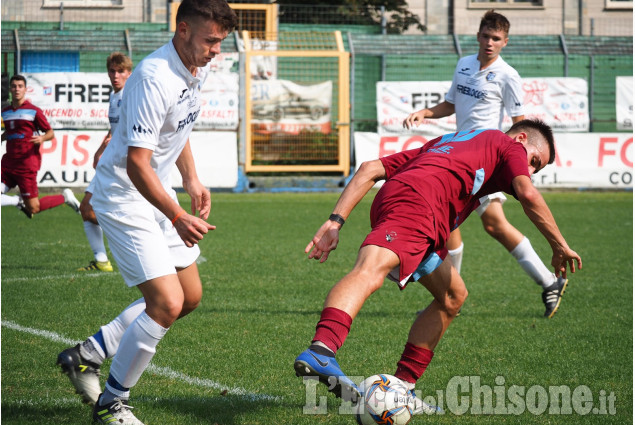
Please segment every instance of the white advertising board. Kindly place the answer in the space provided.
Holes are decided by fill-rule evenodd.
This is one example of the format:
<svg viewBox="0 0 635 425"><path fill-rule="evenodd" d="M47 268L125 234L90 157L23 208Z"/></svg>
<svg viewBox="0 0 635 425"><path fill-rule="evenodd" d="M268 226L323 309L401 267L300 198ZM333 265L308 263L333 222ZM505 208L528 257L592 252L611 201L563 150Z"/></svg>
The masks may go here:
<svg viewBox="0 0 635 425"><path fill-rule="evenodd" d="M633 130L633 77L631 76L627 77L619 76L616 79L616 110L617 130Z"/></svg>
<svg viewBox="0 0 635 425"><path fill-rule="evenodd" d="M427 119L420 125L409 130L405 130L402 125L404 119L412 112L437 105L445 100L445 96L451 86L451 81L421 81L419 82L378 82L376 91L377 107L378 132L382 134L419 134L429 137L436 137L456 130L456 120L454 115L438 119ZM525 118L541 118L557 132L589 131L588 88L586 80L579 78L522 78L522 85L524 96ZM503 125L504 130L512 125L510 117L506 116Z"/></svg>
<svg viewBox="0 0 635 425"><path fill-rule="evenodd" d="M109 127L108 118L109 96L112 90L107 73L88 73L84 72L68 73L40 73L26 74L27 84L27 99L36 106L42 109L53 129L102 129L106 131ZM238 73L230 72L224 66L217 66L215 71L211 71L201 90L201 111L195 124L194 129L223 130L234 130L238 128ZM225 58L217 60L222 64L233 63Z"/></svg>
<svg viewBox="0 0 635 425"><path fill-rule="evenodd" d="M100 145L106 133L105 131L76 131L56 130L54 139L43 144L41 149L42 155L42 166L38 174L38 187L86 187L93 178L95 171L92 166L94 153ZM204 186L211 188L233 188L237 186L238 172L237 141L235 132L209 132L201 131L192 133L190 137L191 147L198 175ZM182 187L180 175L175 167L172 177L173 187ZM3 143L0 151L3 156L6 151L6 143Z"/></svg>

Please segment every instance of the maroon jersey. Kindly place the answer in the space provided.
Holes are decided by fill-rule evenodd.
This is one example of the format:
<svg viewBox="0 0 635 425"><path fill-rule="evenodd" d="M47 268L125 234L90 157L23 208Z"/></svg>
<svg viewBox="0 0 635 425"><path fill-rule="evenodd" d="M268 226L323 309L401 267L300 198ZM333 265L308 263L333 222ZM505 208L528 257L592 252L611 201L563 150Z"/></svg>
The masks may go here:
<svg viewBox="0 0 635 425"><path fill-rule="evenodd" d="M38 171L41 166L41 160L40 145L36 145L30 141L36 131L45 132L52 129L41 109L26 100L21 106L15 109L10 105L2 110L2 117L5 126L6 146L6 153L2 158L1 165L3 169L21 172L32 171Z"/></svg>
<svg viewBox="0 0 635 425"><path fill-rule="evenodd" d="M412 188L430 207L436 224L437 235L428 235L435 239L437 244L444 246L451 231L460 225L479 204L479 198L489 194L502 191L516 197L511 183L514 177L521 175L529 176L527 153L522 144L516 142L499 130L474 130L444 135L429 142L421 148L401 152L381 159L386 171L386 180L396 180Z"/></svg>

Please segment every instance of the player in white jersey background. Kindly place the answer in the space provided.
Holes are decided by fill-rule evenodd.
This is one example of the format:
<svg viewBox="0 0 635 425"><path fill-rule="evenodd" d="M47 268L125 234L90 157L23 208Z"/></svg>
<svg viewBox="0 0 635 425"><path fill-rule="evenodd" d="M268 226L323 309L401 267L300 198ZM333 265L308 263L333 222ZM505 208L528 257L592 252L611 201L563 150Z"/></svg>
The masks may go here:
<svg viewBox="0 0 635 425"><path fill-rule="evenodd" d="M202 286L196 262L200 252L197 244L214 226L206 223L211 207L210 193L198 179L188 138L201 108L200 91L207 74L207 65L220 51L221 41L237 26L237 17L225 0L182 0L176 15L176 30L172 40L139 63L127 81L122 103L119 125L98 163L91 202L122 276L129 287L136 286L143 296L123 311L115 320L82 343L61 353L57 361L69 375L78 392L84 396L99 386L98 368L105 358L114 356L104 391L96 400L86 400L94 403L93 420L99 423L116 422L123 425L143 425L132 413L128 402L130 391L149 364L160 341L174 322L194 310L202 299ZM170 183L170 174L175 164L182 177L184 191L191 197L191 215L180 206Z"/></svg>
<svg viewBox="0 0 635 425"><path fill-rule="evenodd" d="M505 62L500 56L501 50L507 45L510 23L503 15L490 10L482 18L477 35L480 50L477 54L461 58L457 64L451 86L445 101L431 108L426 108L410 114L404 121L403 125L407 128L421 124L425 118L441 118L456 113L457 131L466 131L476 129L501 129L505 111L509 115L514 123L524 119L522 100L523 96L520 77L517 71ZM544 265L526 237L508 222L504 214L502 205L506 198L501 192L483 198L477 211L487 232L505 247L529 276L543 288L542 299L545 306L544 317L551 318L556 313L568 281L563 278L558 278ZM454 266L460 272L464 245L458 228L452 232L447 245Z"/></svg>
<svg viewBox="0 0 635 425"><path fill-rule="evenodd" d="M120 108L122 100L124 86L132 71L132 60L121 52L113 52L106 61L108 75L113 89L109 101L109 110L108 115L110 128L94 156L93 163L93 168L97 167L98 161L116 129L120 118ZM92 183L85 189L85 195L80 205L80 211L82 216L85 233L95 258L86 266L77 271L102 271L109 272L113 271L112 265L108 259L103 238L103 232L98 222L90 202L93 190Z"/></svg>

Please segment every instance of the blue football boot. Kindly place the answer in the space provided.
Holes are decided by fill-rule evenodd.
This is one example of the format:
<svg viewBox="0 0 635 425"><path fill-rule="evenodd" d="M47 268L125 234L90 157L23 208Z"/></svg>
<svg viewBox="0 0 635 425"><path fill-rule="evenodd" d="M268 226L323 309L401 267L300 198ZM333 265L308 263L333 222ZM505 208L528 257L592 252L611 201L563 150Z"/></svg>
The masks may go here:
<svg viewBox="0 0 635 425"><path fill-rule="evenodd" d="M361 395L359 390L355 383L347 377L341 369L334 357L320 354L309 348L303 352L295 359L294 368L296 372L296 376L314 376L318 377L319 381L327 386L329 391L333 393L338 397L355 403Z"/></svg>

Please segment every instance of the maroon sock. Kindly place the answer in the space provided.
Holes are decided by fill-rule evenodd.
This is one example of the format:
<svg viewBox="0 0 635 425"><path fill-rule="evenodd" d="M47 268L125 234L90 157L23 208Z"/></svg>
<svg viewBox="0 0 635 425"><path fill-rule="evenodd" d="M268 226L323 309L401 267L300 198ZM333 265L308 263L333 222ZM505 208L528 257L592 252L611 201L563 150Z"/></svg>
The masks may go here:
<svg viewBox="0 0 635 425"><path fill-rule="evenodd" d="M65 200L63 195L59 194L60 195L51 195L42 197L39 201L40 203L40 211L43 211L64 204Z"/></svg>
<svg viewBox="0 0 635 425"><path fill-rule="evenodd" d="M323 343L331 350L335 353L343 344L349 332L352 321L351 316L342 310L331 307L327 307L322 311L320 320L316 327L316 332L313 341L319 341Z"/></svg>
<svg viewBox="0 0 635 425"><path fill-rule="evenodd" d="M434 353L429 349L418 347L410 343L407 343L403 352L400 360L397 364L397 370L395 374L396 377L410 383L415 383L422 376L433 357Z"/></svg>

